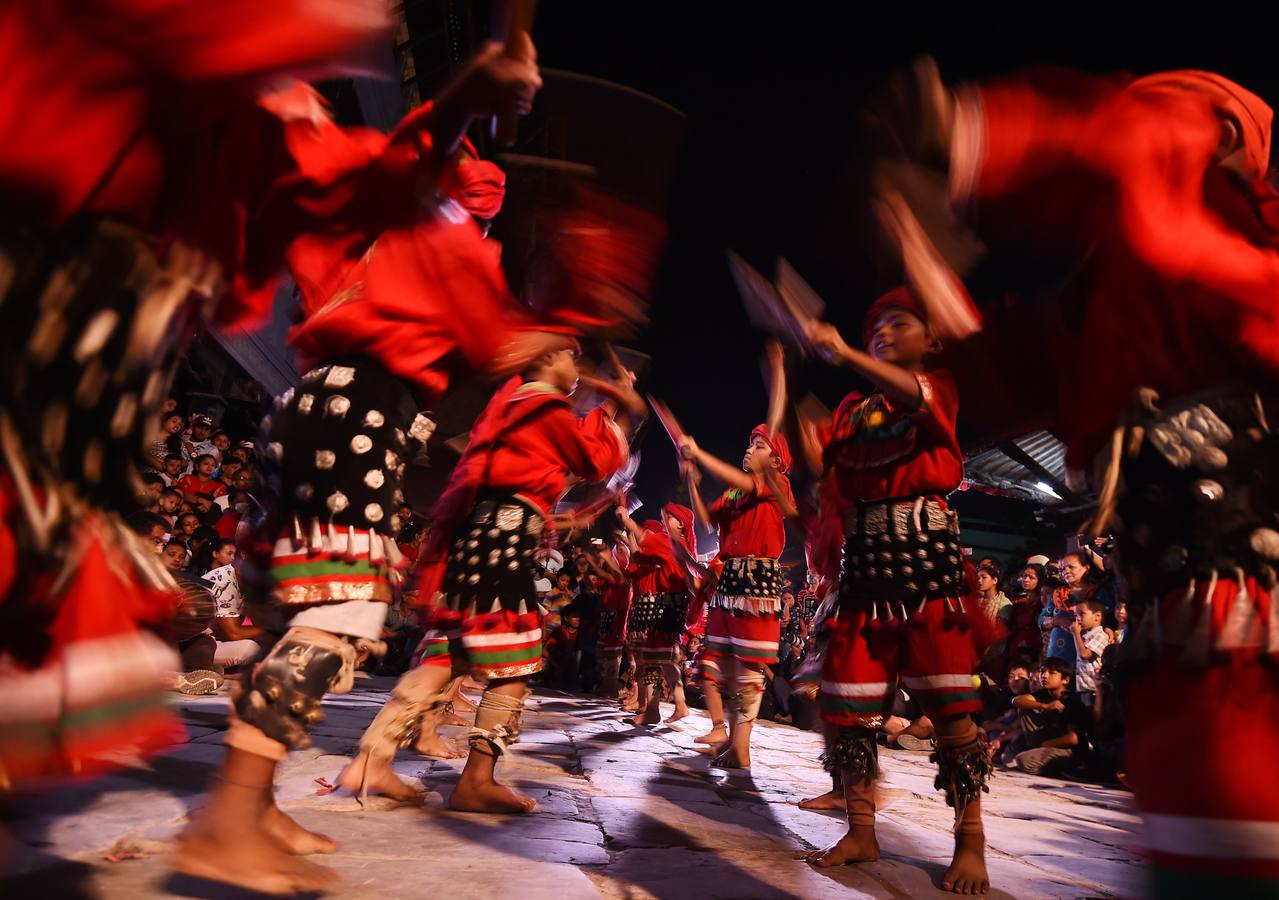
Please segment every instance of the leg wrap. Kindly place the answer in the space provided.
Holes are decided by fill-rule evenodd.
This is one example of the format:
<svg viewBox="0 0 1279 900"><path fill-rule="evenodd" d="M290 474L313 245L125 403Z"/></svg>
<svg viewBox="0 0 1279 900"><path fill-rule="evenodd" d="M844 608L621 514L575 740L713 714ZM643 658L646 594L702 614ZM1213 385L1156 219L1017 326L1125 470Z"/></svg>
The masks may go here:
<svg viewBox="0 0 1279 900"><path fill-rule="evenodd" d="M965 735L964 744L945 739L939 740L937 750L929 757L937 763L938 771L934 786L944 792L947 804L956 810L957 820L962 820L965 808L975 800L979 800L982 792L989 792L988 781L993 773L993 767L984 741L978 733L969 738Z"/></svg>
<svg viewBox="0 0 1279 900"><path fill-rule="evenodd" d="M308 748L312 743L305 728L324 720L320 705L325 692L346 693L352 688L357 655L357 647L335 635L314 629L294 628L288 631L249 675L247 687L235 700L235 711L244 722L257 728L268 737L294 749Z"/></svg>
<svg viewBox="0 0 1279 900"><path fill-rule="evenodd" d="M762 702L765 683L764 673L761 669L739 665L735 679L737 688L735 714L735 720L739 723L751 723L757 718Z"/></svg>
<svg viewBox="0 0 1279 900"><path fill-rule="evenodd" d="M483 694L476 714L475 727L469 734L470 750L498 758L518 740L525 701L530 692L526 691L516 698L487 689Z"/></svg>
<svg viewBox="0 0 1279 900"><path fill-rule="evenodd" d="M858 784L870 785L878 776L878 747L874 730L862 728L840 728L821 757L823 765L838 785L846 787Z"/></svg>
<svg viewBox="0 0 1279 900"><path fill-rule="evenodd" d="M420 667L408 671L398 682L391 697L365 732L360 741L360 750L381 758L392 758L399 748L409 746L420 731L423 718L438 707L451 688L459 679L440 684L440 673L436 667Z"/></svg>
<svg viewBox="0 0 1279 900"><path fill-rule="evenodd" d="M649 665L644 667L643 676L644 683L655 689L659 689L662 682L662 672L659 666Z"/></svg>

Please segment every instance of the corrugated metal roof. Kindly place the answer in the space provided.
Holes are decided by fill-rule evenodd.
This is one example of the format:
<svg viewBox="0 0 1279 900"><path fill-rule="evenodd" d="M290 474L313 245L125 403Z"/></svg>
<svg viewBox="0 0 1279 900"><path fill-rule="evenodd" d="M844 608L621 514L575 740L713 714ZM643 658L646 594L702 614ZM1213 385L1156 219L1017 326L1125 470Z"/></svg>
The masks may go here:
<svg viewBox="0 0 1279 900"><path fill-rule="evenodd" d="M1034 471L1022 462L1012 458L1002 445L989 448L970 455L965 460L965 476L969 481L1046 505L1060 503L1065 498L1057 491L1066 484L1065 445L1048 431L1040 430L1019 437L1010 442L1032 459L1044 472Z"/></svg>

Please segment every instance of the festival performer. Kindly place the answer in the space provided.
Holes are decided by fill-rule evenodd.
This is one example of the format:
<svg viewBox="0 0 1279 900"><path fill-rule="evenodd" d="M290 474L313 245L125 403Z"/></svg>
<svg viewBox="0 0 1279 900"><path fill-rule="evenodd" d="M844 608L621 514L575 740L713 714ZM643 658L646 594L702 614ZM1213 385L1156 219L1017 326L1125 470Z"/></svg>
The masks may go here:
<svg viewBox="0 0 1279 900"><path fill-rule="evenodd" d="M524 359L537 342L522 341L508 356L518 321L495 252L484 244L482 227L500 208L504 179L497 167L474 160L462 136L469 121L512 107L525 111L540 83L535 65L510 56L494 45L483 49L434 102L410 113L390 136L367 129L340 130L318 106L307 111L308 89L298 84L283 102L307 114L290 117L284 133L298 171L279 181L246 228L254 250L240 272L236 289L244 296L272 295L279 271L269 260L284 257L302 295L302 321L289 334L309 372L281 398L264 428L270 510L244 555L241 576L253 602L271 605L281 637L248 673L235 696L227 756L205 809L183 837L174 863L179 871L267 891L285 891L291 853L333 852L335 841L301 828L277 809L271 796L275 769L288 749L309 746L307 728L322 719L322 695L350 691L359 654L384 652L381 634L392 592L405 564L397 544L404 468L435 427L420 410L438 402L454 374L470 370L498 373ZM255 844L248 866L225 866L250 842ZM263 839L266 826L284 835L283 841Z"/></svg>
<svg viewBox="0 0 1279 900"><path fill-rule="evenodd" d="M898 681L921 703L938 731L936 784L956 812L955 855L941 882L946 890L964 894L988 892L980 804L991 766L971 715L981 707L972 679L986 628L972 606L959 535L958 518L943 499L963 478L962 456L954 433L958 399L951 376L944 370L928 371L929 357L941 349L922 307L906 289L897 289L874 301L865 318L862 337L866 352L847 346L834 327L818 321L807 326L809 342L831 362L873 382L878 389L867 397L854 392L844 399L830 423L803 425L806 456L821 446L822 460L844 503L844 546L838 609L824 663L819 701L823 720L839 729L824 755L827 768L840 774L850 830L836 844L809 857L820 868L877 859L874 784L878 769L876 734L889 712Z"/></svg>
<svg viewBox="0 0 1279 900"><path fill-rule="evenodd" d="M360 742L360 753L338 778L341 786L363 793L371 790L402 799L415 799L419 794L395 775L389 764L424 714L438 704L452 681L470 673L487 679L470 740L470 753L460 781L449 799L450 808L470 812L521 813L533 810L534 800L494 780L496 762L517 737L529 678L542 669L541 613L533 583L536 577L534 555L551 511L565 491L570 476L592 483L605 480L629 458L625 433L643 412L643 403L634 392L627 372L616 386L596 380L594 386L612 398L583 417L573 413L569 397L578 384L577 342L566 337L559 348L542 355L520 376L510 379L492 398L472 430L469 444L433 514L434 527L418 589L422 596L439 596L434 625L419 644L420 665L405 675ZM621 405L621 427L613 420Z"/></svg>
<svg viewBox="0 0 1279 900"><path fill-rule="evenodd" d="M681 456L692 464L685 473L689 494L700 521L718 530L721 571L710 602L702 660L707 706L714 723L725 691L730 697L725 712L733 715L724 742L711 748L716 765L750 768L750 734L764 696L765 667L777 664L780 634L782 576L779 559L785 545L784 518L797 513L787 473L792 463L788 443L775 424L784 401L783 355L780 346L771 342L767 356L773 398L768 422L753 429L740 469L703 451L688 434L678 437ZM730 486L709 508L702 499L695 467L704 469ZM714 730L699 740L717 738Z"/></svg>
<svg viewBox="0 0 1279 900"><path fill-rule="evenodd" d="M1131 625L1119 657L1125 673L1126 766L1145 830L1155 896L1170 896L1228 885L1242 896L1279 891L1279 844L1264 835L1279 827L1279 797L1255 778L1279 752L1279 620L1275 568L1279 556L1276 403L1279 357L1275 299L1279 294L1279 199L1269 183L1272 111L1260 98L1220 75L1196 70L1102 77L1063 71L1023 73L948 91L931 64L917 67L918 119L901 130L933 135L932 141L905 141L915 160L939 161L948 178L948 204L992 249L1044 259L1073 274L1056 293L1059 399L1054 430L1067 444L1069 465L1082 469L1092 462L1102 507L1091 533L1115 529ZM934 262L935 276L915 279L930 301L937 286L963 287L910 215L894 217L905 255ZM987 330L1000 328L1007 315L991 311ZM1246 716L1221 697L1240 697Z"/></svg>

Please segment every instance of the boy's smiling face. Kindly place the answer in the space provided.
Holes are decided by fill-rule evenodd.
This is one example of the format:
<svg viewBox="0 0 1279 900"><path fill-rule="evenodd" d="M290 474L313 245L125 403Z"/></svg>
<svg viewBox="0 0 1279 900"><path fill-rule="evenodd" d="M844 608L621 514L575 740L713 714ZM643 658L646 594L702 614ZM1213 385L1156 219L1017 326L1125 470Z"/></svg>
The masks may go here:
<svg viewBox="0 0 1279 900"><path fill-rule="evenodd" d="M881 361L909 369L921 368L926 355L940 350L940 344L931 334L925 324L915 315L902 308L891 307L875 320L867 350L873 357Z"/></svg>

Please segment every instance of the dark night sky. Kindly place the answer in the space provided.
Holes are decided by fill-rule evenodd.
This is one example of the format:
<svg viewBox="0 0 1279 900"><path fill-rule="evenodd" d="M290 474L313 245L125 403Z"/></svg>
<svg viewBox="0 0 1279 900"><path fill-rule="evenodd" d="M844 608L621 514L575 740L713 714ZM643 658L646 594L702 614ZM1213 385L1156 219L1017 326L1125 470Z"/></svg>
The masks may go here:
<svg viewBox="0 0 1279 900"><path fill-rule="evenodd" d="M921 5L901 3L902 16L870 19L857 9L834 13L835 4L687 3L575 4L541 3L534 33L542 65L598 76L637 88L680 108L688 115L688 136L672 189L670 242L651 308L652 323L634 345L656 357L648 389L664 399L707 449L729 460L739 460L748 431L764 417L765 398L757 364L761 339L746 323L723 261L724 248L732 246L767 273L774 254L786 255L827 300L831 319L851 333L868 301L894 281L864 222L865 192L850 166L860 144L856 114L869 91L921 52L935 55L948 83L1038 64L1058 64L1095 71L1209 68L1236 79L1264 96L1279 97L1279 71L1272 68L1273 52L1259 44L1270 28L1214 36L1198 22L1162 16L1160 29L1125 27L1112 17L1092 19L1080 8L1058 23L1020 24L1005 18L996 26L953 12L934 17ZM639 494L651 504L669 500L675 488L674 455L662 430L652 428L644 442ZM830 407L853 385L807 365L796 372L796 396L812 389Z"/></svg>

